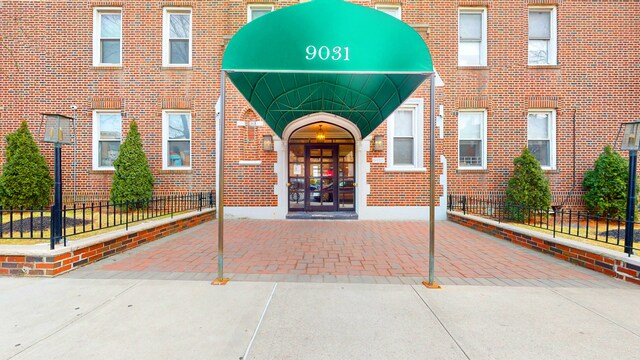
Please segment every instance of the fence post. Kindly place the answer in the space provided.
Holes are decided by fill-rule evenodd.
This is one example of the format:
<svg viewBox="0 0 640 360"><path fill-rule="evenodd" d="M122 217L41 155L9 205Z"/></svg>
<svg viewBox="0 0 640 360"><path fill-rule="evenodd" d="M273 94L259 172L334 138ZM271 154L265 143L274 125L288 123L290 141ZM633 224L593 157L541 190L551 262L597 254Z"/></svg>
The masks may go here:
<svg viewBox="0 0 640 360"><path fill-rule="evenodd" d="M125 215L126 221L126 229L128 232L129 216L129 210L128 212L129 206L129 200L126 200L125 207L126 205L126 217Z"/></svg>
<svg viewBox="0 0 640 360"><path fill-rule="evenodd" d="M62 227L61 232L63 239L63 246L66 247L67 245L67 226L66 222L67 216L66 218L67 206L65 205L63 206L62 207L62 211L60 215L63 218L61 219L63 224ZM75 207L75 202L74 205Z"/></svg>
<svg viewBox="0 0 640 360"><path fill-rule="evenodd" d="M555 238L556 234L556 220L559 209L555 209L557 210L554 210L553 219L553 238Z"/></svg>
<svg viewBox="0 0 640 360"><path fill-rule="evenodd" d="M467 199L466 195L463 195L462 198L462 208L463 214L467 215L466 214L466 203Z"/></svg>

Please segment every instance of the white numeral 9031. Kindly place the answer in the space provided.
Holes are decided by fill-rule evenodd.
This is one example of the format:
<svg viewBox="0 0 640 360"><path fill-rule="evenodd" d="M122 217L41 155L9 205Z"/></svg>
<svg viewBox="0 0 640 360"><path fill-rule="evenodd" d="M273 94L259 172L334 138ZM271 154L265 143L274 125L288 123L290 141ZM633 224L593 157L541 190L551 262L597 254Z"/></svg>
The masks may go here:
<svg viewBox="0 0 640 360"><path fill-rule="evenodd" d="M327 46L321 46L318 48L312 45L308 45L306 49L306 60L312 60L316 58L316 57L323 61L328 60L338 61L340 60L345 61L349 61L349 47L344 47L336 46L331 49Z"/></svg>

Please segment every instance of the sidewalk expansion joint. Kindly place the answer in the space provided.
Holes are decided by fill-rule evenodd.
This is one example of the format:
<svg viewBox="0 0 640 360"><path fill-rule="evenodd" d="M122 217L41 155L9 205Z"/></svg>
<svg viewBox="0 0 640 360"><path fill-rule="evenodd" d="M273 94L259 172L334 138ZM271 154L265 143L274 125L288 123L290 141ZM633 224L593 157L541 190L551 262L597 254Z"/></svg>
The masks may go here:
<svg viewBox="0 0 640 360"><path fill-rule="evenodd" d="M449 336L460 350L466 358L470 360L471 359L454 336L452 334L433 310L426 301L419 293L416 289L415 286L411 286L412 289L418 297L436 319L438 322Z"/></svg>
<svg viewBox="0 0 640 360"><path fill-rule="evenodd" d="M256 327L245 352L244 355L239 358L239 360L245 360L247 359L253 343L256 337L263 320L269 307L273 297L278 284L277 282L276 282L273 287L270 295Z"/></svg>

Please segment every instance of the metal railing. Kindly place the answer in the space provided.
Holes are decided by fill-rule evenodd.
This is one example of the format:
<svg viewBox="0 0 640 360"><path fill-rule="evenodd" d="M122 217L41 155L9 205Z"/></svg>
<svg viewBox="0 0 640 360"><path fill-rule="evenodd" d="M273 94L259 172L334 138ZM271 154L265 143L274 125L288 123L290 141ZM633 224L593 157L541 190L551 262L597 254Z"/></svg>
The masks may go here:
<svg viewBox="0 0 640 360"><path fill-rule="evenodd" d="M566 210L556 207L549 209L542 209L507 203L504 195L493 194L480 196L460 195L448 194L448 210L453 211L460 211L466 214L471 214L489 218L502 222L518 223L549 231L555 237L557 233L578 237L601 243L607 244L618 250L625 251L625 246L624 242L625 238L626 220L620 216L612 217L595 215L585 211ZM632 248L636 251L640 250L640 228L636 230L635 226L640 222L634 222L628 226L634 226L634 241Z"/></svg>
<svg viewBox="0 0 640 360"><path fill-rule="evenodd" d="M136 201L129 201L121 203L104 202L76 203L69 205L64 205L62 209L62 226L64 238L72 236L119 226L123 226L128 230L128 225L141 221L166 216L173 217L174 214L186 211L195 210L201 211L203 207L213 207L215 199L213 191L187 194L171 195ZM30 210L20 209L4 209L0 207L0 239L50 239L51 213L49 209Z"/></svg>

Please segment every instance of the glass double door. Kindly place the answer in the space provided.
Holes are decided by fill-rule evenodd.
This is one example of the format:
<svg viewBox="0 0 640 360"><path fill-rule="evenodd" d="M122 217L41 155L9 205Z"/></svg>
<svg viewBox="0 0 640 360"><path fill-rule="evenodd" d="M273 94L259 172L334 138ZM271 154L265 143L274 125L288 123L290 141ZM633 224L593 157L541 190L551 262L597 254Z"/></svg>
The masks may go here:
<svg viewBox="0 0 640 360"><path fill-rule="evenodd" d="M354 210L355 182L354 144L290 144L289 198L290 210L309 211L323 211Z"/></svg>

